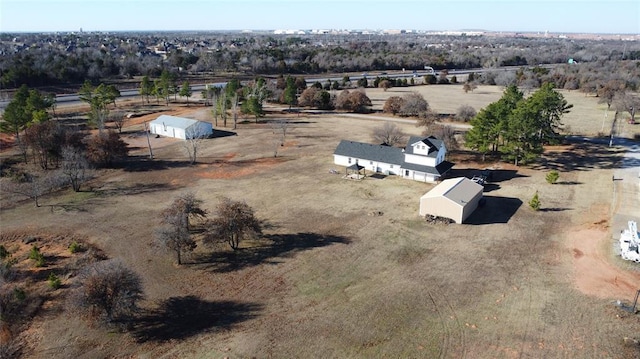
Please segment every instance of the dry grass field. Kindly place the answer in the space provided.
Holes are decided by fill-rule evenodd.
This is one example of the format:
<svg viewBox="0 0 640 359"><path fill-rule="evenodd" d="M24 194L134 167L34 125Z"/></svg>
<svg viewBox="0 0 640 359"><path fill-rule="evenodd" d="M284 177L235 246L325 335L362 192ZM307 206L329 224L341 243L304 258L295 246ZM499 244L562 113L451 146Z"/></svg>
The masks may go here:
<svg viewBox="0 0 640 359"><path fill-rule="evenodd" d="M503 162L476 163L459 153L451 156L456 165L451 175L468 175L481 168L494 168L495 178L485 189L486 206L472 215L465 225L430 225L418 216L419 197L434 186L393 177L349 181L329 170L345 171L333 164L332 153L341 138L369 142L371 131L380 121L327 114L284 114L273 108L266 121L286 115L293 124L284 144L273 157L275 135L268 124L241 123L233 135L206 140L196 165L189 166L179 140L151 138L156 159L147 161L140 121L130 123L124 136L132 147L132 160L119 169L107 170L90 183L91 191L58 193L43 200L45 207L37 208L27 201L0 210L1 242L8 244L33 235L58 258L69 240L58 239L72 234L101 249L108 257L121 259L142 277L146 296L136 325L127 334L90 325L65 310L60 296L51 296L24 332L13 337L24 342L23 357L38 358L138 357L143 358L475 358L639 358L640 348L624 338L640 339L640 316L628 314L612 304L616 299L630 300L640 285L640 269L615 257L611 247L610 211L613 185L610 177L620 157L620 149L588 143L570 144L549 149L539 164L519 168ZM178 194L193 191L211 210L222 196L246 201L269 225L261 239L242 243L240 251L200 246L177 267L171 255L152 245L161 210ZM439 113L452 113L464 103L479 109L502 96L499 88L481 87L466 95L458 85L366 91L378 108L386 97L417 89ZM604 110L593 97L564 92L574 109L564 120L574 134L594 135L600 131ZM172 112L210 120L205 108L192 106ZM548 185L543 178L552 167L560 170L560 184ZM526 204L537 189L543 209L534 213ZM409 124L397 123L408 134L419 135L422 130ZM63 285L70 285L74 277L63 277Z"/></svg>

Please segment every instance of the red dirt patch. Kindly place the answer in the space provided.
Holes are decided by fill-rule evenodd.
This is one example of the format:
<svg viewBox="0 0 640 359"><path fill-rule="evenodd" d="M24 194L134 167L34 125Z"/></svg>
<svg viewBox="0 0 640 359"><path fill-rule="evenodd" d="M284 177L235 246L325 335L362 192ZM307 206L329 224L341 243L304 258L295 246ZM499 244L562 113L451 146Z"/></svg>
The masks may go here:
<svg viewBox="0 0 640 359"><path fill-rule="evenodd" d="M208 168L201 172L195 175L201 178L216 179L224 179L235 178L250 175L262 170L265 170L278 164L287 161L287 159L281 157L277 158L259 158L254 160L240 161L232 161L224 160L204 166ZM236 154L229 154L225 156Z"/></svg>
<svg viewBox="0 0 640 359"><path fill-rule="evenodd" d="M610 263L606 254L601 251L603 241L607 241L608 235L606 231L596 228L590 228L570 231L569 239L567 243L573 254L574 283L578 290L587 295L605 299L625 298L635 292L640 282L640 274L621 269Z"/></svg>

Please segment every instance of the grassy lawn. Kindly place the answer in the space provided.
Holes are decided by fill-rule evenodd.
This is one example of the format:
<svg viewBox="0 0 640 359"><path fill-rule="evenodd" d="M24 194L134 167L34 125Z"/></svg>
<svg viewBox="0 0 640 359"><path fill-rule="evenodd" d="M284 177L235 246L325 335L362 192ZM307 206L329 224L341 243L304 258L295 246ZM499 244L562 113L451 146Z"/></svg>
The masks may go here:
<svg viewBox="0 0 640 359"><path fill-rule="evenodd" d="M198 297L201 330L175 325L175 331L162 337L146 333L143 342L128 333L108 335L60 309L38 317L19 339L29 342L27 357L92 357L117 356L203 358L287 357L312 358L374 357L449 358L633 358L639 351L623 343L623 337L640 333L640 319L618 311L611 303L628 292L621 290L606 298L584 294L575 284L574 262L577 257L571 241L577 230L608 221L608 207L611 197L611 164L618 154L606 147L568 147L549 152L539 164L525 168L499 162L459 164L455 169L492 167L504 174L485 195L490 199L465 225L429 225L418 216L419 197L434 186L393 177L352 181L341 179L343 169L333 164L332 152L342 138L369 142L371 130L380 122L328 115L304 114L290 118L293 125L277 157L273 157L274 134L268 124L242 123L232 136L207 140L200 152L198 165L180 164L187 159L179 142L164 141L151 165L112 170L91 182L92 189L103 195L78 194L49 198L44 202L69 204L69 210L51 211L26 203L0 211L2 232L73 233L102 249L110 257L119 258L142 276L146 295L142 310L154 309L168 298ZM192 191L212 210L222 196L245 201L270 224L262 240L244 243L236 254L222 245L214 250L201 246L178 268L171 255L151 244L161 210L183 191ZM466 95L458 85L366 91L378 108L387 96L418 90L438 112L454 113L459 105L468 104L478 109L502 96L500 87L481 87ZM564 120L574 133L593 135L600 130L604 111L595 98L576 93L562 92L575 109ZM548 185L543 178L549 168L560 168L562 185ZM544 210L532 212L526 204L537 189ZM422 130L408 124L398 124L407 133L419 135ZM193 107L194 116L207 117L208 111ZM631 271L630 280L640 284L640 273ZM145 156L144 147L131 154ZM607 228L596 233L609 238ZM272 112L267 119L286 115ZM599 155L584 159L597 149Z"/></svg>

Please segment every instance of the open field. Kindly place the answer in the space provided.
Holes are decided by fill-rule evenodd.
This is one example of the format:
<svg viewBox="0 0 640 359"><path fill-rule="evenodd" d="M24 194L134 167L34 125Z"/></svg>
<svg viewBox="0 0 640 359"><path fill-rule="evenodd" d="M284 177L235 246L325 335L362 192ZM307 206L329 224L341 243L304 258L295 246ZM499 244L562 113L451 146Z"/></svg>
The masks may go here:
<svg viewBox="0 0 640 359"><path fill-rule="evenodd" d="M268 124L241 123L234 135L207 140L200 152L198 164L189 166L179 140L151 138L155 159L149 162L142 140L140 119L129 124L124 137L132 144L132 160L120 169L105 171L89 184L93 191L77 193L66 192L44 199L45 207L35 209L30 201L0 210L3 239L39 234L46 238L70 233L102 249L108 257L119 258L142 276L146 295L139 321L128 334L93 327L61 309L63 302L52 300L19 338L25 341L24 357L38 358L140 357L145 358L310 358L377 357L430 358L638 358L640 349L624 342L625 337L640 339L640 318L621 311L612 304L616 299L630 300L640 285L640 269L615 257L611 249L611 232L619 229L609 227L613 186L611 176L622 155L618 149L591 143L578 143L550 148L538 165L519 167L500 162L476 163L460 154L453 154L454 175L467 175L480 168L492 167L496 176L486 189L487 206L473 214L466 225L429 225L418 216L419 197L433 186L392 177L350 182L333 173L333 151L340 140L370 141L370 132L380 121L328 115L289 115L275 111L266 120L288 115L294 125L274 158L274 133ZM200 247L178 268L172 257L152 244L160 212L178 194L192 190L211 210L222 196L245 201L270 225L262 239L245 243L235 254L226 249ZM461 103L479 108L501 97L501 88L481 87L468 94L452 85L366 91L377 107L388 96L412 90L420 91L438 112L453 113ZM575 108L565 121L575 133L591 135L600 131L604 111L594 97L562 92ZM200 106L173 111L206 120L210 114ZM551 167L560 170L560 184L548 185L543 178ZM543 210L533 213L526 204L537 189ZM397 123L408 134L419 135L422 130L409 124ZM45 242L55 252L55 241Z"/></svg>

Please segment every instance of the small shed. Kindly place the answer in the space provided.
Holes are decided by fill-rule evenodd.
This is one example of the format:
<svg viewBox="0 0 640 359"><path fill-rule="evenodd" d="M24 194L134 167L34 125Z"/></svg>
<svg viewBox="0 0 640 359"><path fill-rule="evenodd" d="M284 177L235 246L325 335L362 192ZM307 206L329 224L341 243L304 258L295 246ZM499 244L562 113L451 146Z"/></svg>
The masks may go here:
<svg viewBox="0 0 640 359"><path fill-rule="evenodd" d="M162 136L178 138L183 140L202 137L209 137L213 132L213 127L211 123L181 117L166 115L162 115L150 122L149 127L150 133Z"/></svg>
<svg viewBox="0 0 640 359"><path fill-rule="evenodd" d="M448 218L459 224L466 220L478 206L483 194L483 186L465 177L446 179L436 186L420 198L420 216L431 215Z"/></svg>

